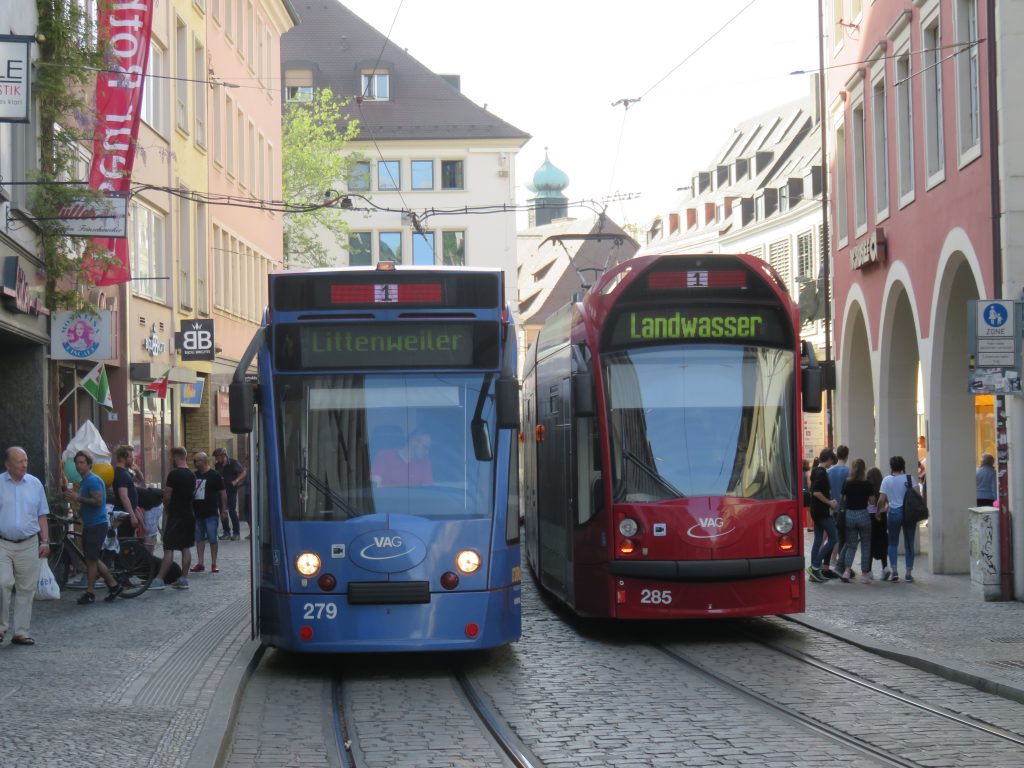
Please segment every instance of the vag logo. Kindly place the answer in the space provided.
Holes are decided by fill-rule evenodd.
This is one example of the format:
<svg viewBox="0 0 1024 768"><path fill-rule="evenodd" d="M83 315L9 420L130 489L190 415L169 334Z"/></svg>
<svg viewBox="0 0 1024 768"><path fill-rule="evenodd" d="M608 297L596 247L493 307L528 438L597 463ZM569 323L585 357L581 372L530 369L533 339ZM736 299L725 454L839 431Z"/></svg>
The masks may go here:
<svg viewBox="0 0 1024 768"><path fill-rule="evenodd" d="M365 545L359 552L360 556L368 560L378 561L398 558L409 554L416 549L416 545L407 546L401 535L374 535L371 542Z"/></svg>
<svg viewBox="0 0 1024 768"><path fill-rule="evenodd" d="M696 524L690 527L687 531L687 535L693 538L709 539L721 536L731 532L735 529L731 527L726 529L727 522L722 517L701 517Z"/></svg>

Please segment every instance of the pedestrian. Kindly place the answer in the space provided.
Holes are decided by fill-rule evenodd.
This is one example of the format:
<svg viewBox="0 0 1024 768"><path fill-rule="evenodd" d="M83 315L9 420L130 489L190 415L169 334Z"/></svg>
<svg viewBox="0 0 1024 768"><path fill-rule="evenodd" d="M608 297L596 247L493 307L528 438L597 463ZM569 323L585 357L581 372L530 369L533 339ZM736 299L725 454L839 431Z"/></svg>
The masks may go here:
<svg viewBox="0 0 1024 768"><path fill-rule="evenodd" d="M229 519L224 522L222 539L240 540L240 526L238 510L238 490L243 487L248 476L248 470L237 460L228 456L227 451L222 447L218 447L213 453L216 469L223 479L227 494L227 503Z"/></svg>
<svg viewBox="0 0 1024 768"><path fill-rule="evenodd" d="M842 564L846 540L846 511L847 507L843 495L843 491L846 480L850 472L850 468L847 464L850 449L845 445L838 445L835 450L836 462L827 470L833 495L839 506L836 511L837 545L833 551L833 563L840 574L843 570Z"/></svg>
<svg viewBox="0 0 1024 768"><path fill-rule="evenodd" d="M877 502L883 478L881 470L875 466L867 470L867 478L872 486L872 494L868 504L868 511L871 517L871 554L872 560L880 560L883 568L882 581L888 581L891 575L888 557L888 545L887 516L885 512L879 509Z"/></svg>
<svg viewBox="0 0 1024 768"><path fill-rule="evenodd" d="M851 566L855 558L858 542L861 550L861 583L868 583L872 580L871 565L871 518L868 508L869 501L875 496L873 486L866 476L866 466L864 460L857 457L852 463L849 475L844 486L843 495L846 501L846 546L843 551L842 564L842 580L848 583L854 574Z"/></svg>
<svg viewBox="0 0 1024 768"><path fill-rule="evenodd" d="M827 469L832 466L836 459L835 453L829 448L824 448L819 452L818 465L812 470L811 487L812 494L811 505L811 514L814 525L814 536L811 551L811 565L807 568L811 582L821 583L827 579L839 578L837 574L828 567L830 556L836 544L837 536L835 521L831 514L839 504L832 498ZM827 544L822 546L823 536L827 534Z"/></svg>
<svg viewBox="0 0 1024 768"><path fill-rule="evenodd" d="M79 514L83 521L82 538L82 546L86 564L86 590L76 602L80 605L88 605L95 602L94 586L98 574L108 586L108 594L104 597L104 602L112 602L123 590L123 586L116 581L105 564L100 558L110 525L106 507L107 503L106 488L104 481L92 471L93 460L86 452L80 451L74 455L75 468L81 477L78 490L65 490L65 498L79 504Z"/></svg>
<svg viewBox="0 0 1024 768"><path fill-rule="evenodd" d="M163 502L166 520L163 535L163 558L156 577L151 584L150 589L163 589L165 578L172 564L174 551L181 552L181 568L182 576L174 582L173 587L180 589L189 589L187 575L191 562L191 548L195 543L195 519L192 502L196 487L196 478L188 466L188 453L184 447L175 447L170 451L173 467L167 477L163 494Z"/></svg>
<svg viewBox="0 0 1024 768"><path fill-rule="evenodd" d="M978 507L989 506L993 505L998 495L997 488L997 473L994 466L994 455L986 453L981 456L981 462L976 472L976 502Z"/></svg>
<svg viewBox="0 0 1024 768"><path fill-rule="evenodd" d="M160 530L160 524L164 510L162 489L148 487L143 474L137 467L133 467L134 476L139 504L143 511L145 532L144 545L151 554L155 548L156 538Z"/></svg>
<svg viewBox="0 0 1024 768"><path fill-rule="evenodd" d="M190 570L194 573L204 571L205 542L210 542L211 560L211 573L218 573L220 569L217 564L218 548L218 516L226 524L228 520L227 495L221 475L210 466L209 457L205 452L200 451L194 455L195 473L195 489L192 503L195 516L195 533L198 561Z"/></svg>
<svg viewBox="0 0 1024 768"><path fill-rule="evenodd" d="M919 493L926 502L927 500L927 442L925 436L921 435L918 439L917 485Z"/></svg>
<svg viewBox="0 0 1024 768"><path fill-rule="evenodd" d="M144 511L139 504L137 488L133 471L134 453L132 446L122 445L116 448L114 455L113 501L114 509L128 513L128 517L124 519L118 528L118 536L145 535Z"/></svg>
<svg viewBox="0 0 1024 768"><path fill-rule="evenodd" d="M905 580L912 583L914 579L912 572L914 561L914 546L917 523L906 522L904 518L904 504L907 493L918 493L912 485L906 473L906 465L903 456L893 456L890 460L891 474L884 478L881 486L878 505L886 510L888 517L889 558L891 562L891 575L889 581L894 583L899 581L897 554L900 534L902 530L904 540L906 569Z"/></svg>
<svg viewBox="0 0 1024 768"><path fill-rule="evenodd" d="M49 530L46 521L48 506L44 487L37 478L27 473L28 459L26 450L13 445L5 450L5 471L0 476L0 643L2 643L10 626L12 587L15 591L13 602L13 644L28 646L36 644L30 633L33 599L37 588L41 559L49 556Z"/></svg>

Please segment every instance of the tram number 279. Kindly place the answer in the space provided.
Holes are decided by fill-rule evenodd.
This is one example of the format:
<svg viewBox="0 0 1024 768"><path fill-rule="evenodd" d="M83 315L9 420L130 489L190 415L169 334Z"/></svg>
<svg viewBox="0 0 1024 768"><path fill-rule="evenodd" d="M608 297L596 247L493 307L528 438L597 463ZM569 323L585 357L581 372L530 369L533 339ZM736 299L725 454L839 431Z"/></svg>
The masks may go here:
<svg viewBox="0 0 1024 768"><path fill-rule="evenodd" d="M332 603L317 602L303 603L303 620L313 620L325 618L329 620L334 620L337 616L338 610L336 605Z"/></svg>
<svg viewBox="0 0 1024 768"><path fill-rule="evenodd" d="M657 590L645 588L641 590L641 604L667 605L672 603L672 594L671 590Z"/></svg>

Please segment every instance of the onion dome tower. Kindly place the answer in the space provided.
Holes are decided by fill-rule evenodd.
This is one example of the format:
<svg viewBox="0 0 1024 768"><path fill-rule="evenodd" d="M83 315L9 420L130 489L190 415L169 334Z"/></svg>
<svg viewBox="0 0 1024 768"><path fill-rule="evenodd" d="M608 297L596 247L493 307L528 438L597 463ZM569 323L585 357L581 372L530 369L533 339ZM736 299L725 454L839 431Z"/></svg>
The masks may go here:
<svg viewBox="0 0 1024 768"><path fill-rule="evenodd" d="M533 227L548 224L554 219L568 217L568 201L562 192L569 185L569 178L566 173L554 166L549 160L547 148L545 146L545 160L535 173L532 183L526 187L536 195L529 200L529 226Z"/></svg>

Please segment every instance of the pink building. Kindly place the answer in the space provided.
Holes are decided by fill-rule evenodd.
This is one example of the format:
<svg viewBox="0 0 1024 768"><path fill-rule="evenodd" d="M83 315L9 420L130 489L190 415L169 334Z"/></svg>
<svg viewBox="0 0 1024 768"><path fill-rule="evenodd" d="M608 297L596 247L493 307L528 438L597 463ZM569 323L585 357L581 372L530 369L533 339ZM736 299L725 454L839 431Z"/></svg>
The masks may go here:
<svg viewBox="0 0 1024 768"><path fill-rule="evenodd" d="M967 390L969 300L996 297L1002 283L998 225L998 146L994 143L989 24L989 4L973 0L831 0L825 14L826 103L829 125L835 345L838 375L836 439L888 475L888 457L902 455L911 473L917 462L919 436L927 437L927 491L932 517L921 538L935 573L967 572L969 565L968 508L975 505L974 473L982 452L996 453L991 396L974 397Z"/></svg>

